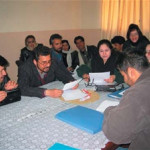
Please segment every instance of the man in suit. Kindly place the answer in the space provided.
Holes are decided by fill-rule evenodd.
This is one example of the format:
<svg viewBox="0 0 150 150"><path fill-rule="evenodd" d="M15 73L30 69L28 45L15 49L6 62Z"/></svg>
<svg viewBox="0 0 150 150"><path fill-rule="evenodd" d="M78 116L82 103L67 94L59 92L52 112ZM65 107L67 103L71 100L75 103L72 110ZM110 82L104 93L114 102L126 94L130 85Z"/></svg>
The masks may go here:
<svg viewBox="0 0 150 150"><path fill-rule="evenodd" d="M49 83L56 80L56 79L62 81L63 83L67 83L74 80L74 78L70 75L72 74L67 74L65 70L62 69L60 64L54 59L52 59L51 54L51 52L49 48L45 46L41 46L43 47L36 48L34 52L34 55L33 59L31 59L27 60L24 64L19 67L18 81L20 89L21 89L21 94L25 96L33 96L42 98L43 97L47 96L54 97L54 98L59 97L62 95L63 91L59 89L52 89L40 88L39 86Z"/></svg>
<svg viewBox="0 0 150 150"><path fill-rule="evenodd" d="M89 68L91 65L91 60L94 56L98 54L98 52L97 48L93 45L87 46L89 45L85 45L85 41L83 37L82 36L78 36L74 38L74 42L79 51L78 55L79 59L80 65L84 64L88 66Z"/></svg>

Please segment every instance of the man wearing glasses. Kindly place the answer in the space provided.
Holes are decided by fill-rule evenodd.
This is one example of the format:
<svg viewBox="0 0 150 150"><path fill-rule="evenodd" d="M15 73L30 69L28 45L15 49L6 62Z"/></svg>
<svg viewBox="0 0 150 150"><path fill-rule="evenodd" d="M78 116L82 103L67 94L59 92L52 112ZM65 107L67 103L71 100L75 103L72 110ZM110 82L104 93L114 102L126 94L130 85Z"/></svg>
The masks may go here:
<svg viewBox="0 0 150 150"><path fill-rule="evenodd" d="M39 48L36 48L34 54L34 58L29 60L21 66L19 68L18 76L18 80L19 86L21 90L21 94L25 96L31 96L38 97L43 98L41 97L49 96L55 98L59 97L62 95L63 91L58 89L46 89L38 87L56 80L57 79L63 82L64 83L66 83L74 80L74 78L69 73L67 74L65 70L62 69L57 61L51 59L51 52L49 48L44 46L43 46Z"/></svg>

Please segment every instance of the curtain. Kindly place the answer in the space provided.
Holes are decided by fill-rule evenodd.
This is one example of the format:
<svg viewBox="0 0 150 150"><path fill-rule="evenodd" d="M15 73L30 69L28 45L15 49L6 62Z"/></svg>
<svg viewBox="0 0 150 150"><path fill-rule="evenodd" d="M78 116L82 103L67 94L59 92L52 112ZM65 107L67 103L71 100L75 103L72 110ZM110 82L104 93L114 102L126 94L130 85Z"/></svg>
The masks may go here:
<svg viewBox="0 0 150 150"><path fill-rule="evenodd" d="M110 39L114 37L112 36L119 35L126 37L127 29L128 31L128 26L132 23L137 24L140 28L144 35L146 35L150 40L150 0L101 0L100 3L101 8L100 17L101 23L101 39L105 39L104 38L111 40Z"/></svg>

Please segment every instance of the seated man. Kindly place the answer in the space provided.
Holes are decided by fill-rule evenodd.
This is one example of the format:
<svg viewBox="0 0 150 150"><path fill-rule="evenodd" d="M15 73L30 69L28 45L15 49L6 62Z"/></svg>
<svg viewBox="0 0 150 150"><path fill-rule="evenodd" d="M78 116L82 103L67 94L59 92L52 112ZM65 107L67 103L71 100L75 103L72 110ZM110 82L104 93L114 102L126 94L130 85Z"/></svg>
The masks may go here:
<svg viewBox="0 0 150 150"><path fill-rule="evenodd" d="M62 55L62 36L58 34L53 34L50 36L49 43L51 46L52 56L53 60L55 58L58 62L61 61L63 62Z"/></svg>
<svg viewBox="0 0 150 150"><path fill-rule="evenodd" d="M125 41L125 38L121 36L116 36L112 38L111 41L112 44L114 49L117 51L122 52L123 45Z"/></svg>
<svg viewBox="0 0 150 150"><path fill-rule="evenodd" d="M21 48L21 52L19 60L17 61L16 62L16 63L19 67L20 65L21 64L27 60L28 58L33 57L33 52L34 48L38 46L39 47L43 45L41 44L36 43L36 40L34 36L32 35L28 35L25 39L25 46L22 50Z"/></svg>
<svg viewBox="0 0 150 150"><path fill-rule="evenodd" d="M48 89L40 88L39 86L49 83L55 80L56 78L64 83L66 83L74 80L74 79L70 74L66 74L66 72L62 69L57 61L51 59L51 53L49 48L44 46L43 46L39 48L36 48L34 52L34 58L32 59L34 60L30 59L25 63L21 66L19 67L18 80L19 86L21 90L21 94L25 96L33 96L42 98L43 97L47 96L54 97L58 97L62 95L63 91L58 89Z"/></svg>
<svg viewBox="0 0 150 150"><path fill-rule="evenodd" d="M4 100L7 96L7 92L5 91L11 90L17 88L18 85L13 81L11 81L7 75L6 71L6 67L10 65L9 64L8 62L4 57L0 56L0 102Z"/></svg>
<svg viewBox="0 0 150 150"><path fill-rule="evenodd" d="M130 143L129 150L146 150L150 149L149 142L150 144L150 100L149 96L150 78L150 69L147 61L145 57L138 54L130 53L128 54L122 54L120 58L120 61L118 61L118 67L120 71L124 78L124 81L130 86L131 86L124 94L118 106L112 106L107 108L104 113L103 130L104 133L108 139L116 144L126 144Z"/></svg>
<svg viewBox="0 0 150 150"><path fill-rule="evenodd" d="M89 46L85 45L85 41L83 37L82 36L78 36L74 38L74 44L75 42L77 49L78 47L79 52L78 53L79 61L79 65L83 65L84 64L88 66L89 67L91 67L91 62L92 58L96 56L98 53L98 51L96 47L92 45Z"/></svg>

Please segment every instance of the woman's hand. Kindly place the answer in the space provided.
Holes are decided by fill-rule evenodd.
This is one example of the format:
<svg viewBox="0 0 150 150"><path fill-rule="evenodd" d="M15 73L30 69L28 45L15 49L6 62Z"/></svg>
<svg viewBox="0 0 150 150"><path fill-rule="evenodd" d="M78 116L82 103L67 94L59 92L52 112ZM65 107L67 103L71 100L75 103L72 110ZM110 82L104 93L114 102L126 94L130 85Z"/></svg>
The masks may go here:
<svg viewBox="0 0 150 150"><path fill-rule="evenodd" d="M106 79L103 80L106 81L108 83L113 83L116 77L114 76L116 75L110 75L110 78Z"/></svg>

